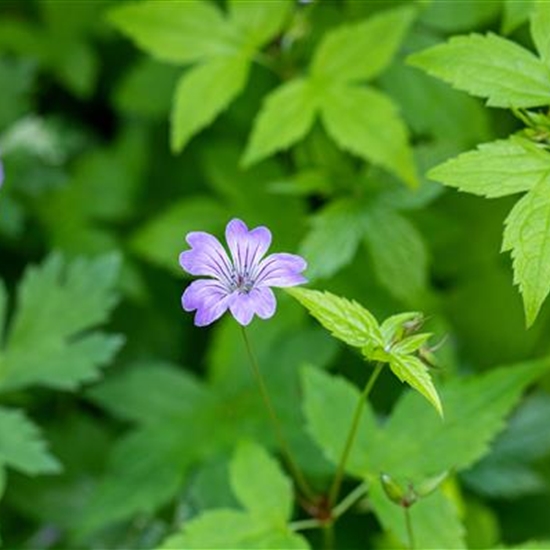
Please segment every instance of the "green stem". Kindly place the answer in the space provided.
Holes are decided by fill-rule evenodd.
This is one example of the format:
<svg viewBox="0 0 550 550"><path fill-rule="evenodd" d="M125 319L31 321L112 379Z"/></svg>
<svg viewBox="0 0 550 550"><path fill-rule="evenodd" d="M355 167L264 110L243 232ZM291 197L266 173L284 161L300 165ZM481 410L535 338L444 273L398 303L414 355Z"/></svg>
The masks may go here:
<svg viewBox="0 0 550 550"><path fill-rule="evenodd" d="M411 516L409 507L404 507L405 521L408 539L408 544L409 550L414 550L415 546L414 534L412 524Z"/></svg>
<svg viewBox="0 0 550 550"><path fill-rule="evenodd" d="M344 476L346 464L353 445L365 403L383 367L383 363L377 363L366 384L355 410L352 422L337 469L333 482L329 491L329 504L332 508L337 499Z"/></svg>
<svg viewBox="0 0 550 550"><path fill-rule="evenodd" d="M265 405L267 409L282 451L287 463L287 465L303 495L310 501L314 501L314 494L306 480L301 470L293 458L289 445L282 429L280 421L275 410L255 356L252 349L245 327L243 325L242 332L248 355L251 363L252 369Z"/></svg>
<svg viewBox="0 0 550 550"><path fill-rule="evenodd" d="M348 510L361 498L368 492L369 488L368 483L363 483L350 492L347 496L343 498L341 502L335 506L332 511L332 515L335 520L344 514Z"/></svg>
<svg viewBox="0 0 550 550"><path fill-rule="evenodd" d="M311 529L318 529L323 525L321 521L317 519L306 519L304 520L298 520L290 523L288 526L291 530L296 532Z"/></svg>
<svg viewBox="0 0 550 550"><path fill-rule="evenodd" d="M334 550L335 535L334 528L334 524L332 521L323 525L323 546L324 550Z"/></svg>

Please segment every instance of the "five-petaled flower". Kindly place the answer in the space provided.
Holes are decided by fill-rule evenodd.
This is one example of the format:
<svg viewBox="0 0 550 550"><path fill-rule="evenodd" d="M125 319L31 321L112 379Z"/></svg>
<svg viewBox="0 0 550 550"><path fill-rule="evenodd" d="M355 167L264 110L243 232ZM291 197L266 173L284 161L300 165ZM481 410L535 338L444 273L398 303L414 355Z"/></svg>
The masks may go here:
<svg viewBox="0 0 550 550"><path fill-rule="evenodd" d="M179 260L183 269L192 275L209 277L194 281L186 289L182 296L182 306L187 311L196 311L194 322L197 326L209 325L223 315L228 309L237 321L244 326L248 325L255 314L264 319L270 318L275 313L276 303L274 294L270 287L289 287L304 283L306 279L301 273L307 266L305 260L297 255L285 253L275 253L264 257L271 243L271 232L266 227L260 226L249 231L245 223L238 219L233 219L227 225L225 235L231 258L216 237L205 232L191 232L185 238L191 249L181 253Z"/></svg>

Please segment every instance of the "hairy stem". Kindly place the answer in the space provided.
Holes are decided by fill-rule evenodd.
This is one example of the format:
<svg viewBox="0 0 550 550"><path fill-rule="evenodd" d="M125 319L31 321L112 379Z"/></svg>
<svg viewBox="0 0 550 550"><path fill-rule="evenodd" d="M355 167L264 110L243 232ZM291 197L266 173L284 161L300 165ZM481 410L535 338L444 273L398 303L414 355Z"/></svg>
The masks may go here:
<svg viewBox="0 0 550 550"><path fill-rule="evenodd" d="M338 497L342 481L344 476L346 464L354 442L361 417L366 401L383 367L383 363L377 363L366 384L361 395L355 410L352 422L338 466L336 473L329 491L329 503L332 508Z"/></svg>
<svg viewBox="0 0 550 550"><path fill-rule="evenodd" d="M304 497L311 501L314 501L314 494L306 480L301 470L294 459L287 440L282 429L281 423L275 410L257 361L252 349L245 327L243 325L242 332L253 373L261 393L265 405L269 414L277 438L282 452L288 467L299 489Z"/></svg>

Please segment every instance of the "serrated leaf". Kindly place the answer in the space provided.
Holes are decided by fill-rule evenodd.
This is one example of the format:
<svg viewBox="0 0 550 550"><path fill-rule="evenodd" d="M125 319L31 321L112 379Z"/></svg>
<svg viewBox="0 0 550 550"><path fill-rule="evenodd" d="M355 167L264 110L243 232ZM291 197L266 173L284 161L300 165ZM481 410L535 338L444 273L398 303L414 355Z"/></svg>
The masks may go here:
<svg viewBox="0 0 550 550"><path fill-rule="evenodd" d="M383 427L378 427L368 403L364 408L362 426L350 454L347 470L350 474L371 480L384 471L395 478L409 480L414 483L447 470L463 471L488 453L490 442L504 426L504 419L516 404L525 388L550 367L550 359L546 359L499 368L486 374L452 381L441 389L441 400L445 406L445 419L441 419L416 392L407 392L399 401ZM361 394L350 382L310 369L304 373L304 411L310 433L329 459L337 463L344 435L349 429L349 419Z"/></svg>
<svg viewBox="0 0 550 550"><path fill-rule="evenodd" d="M383 11L362 22L341 26L327 33L316 50L311 65L311 72L314 79L333 81L346 82L371 79L378 75L391 61L402 41L413 19L415 11L408 8Z"/></svg>
<svg viewBox="0 0 550 550"><path fill-rule="evenodd" d="M142 258L152 263L167 269L172 272L180 275L182 271L177 259L185 244L185 235L200 226L204 231L215 233L222 230L228 218L228 213L222 205L209 197L198 196L178 201L152 219L145 222L132 237L131 244L132 250Z"/></svg>
<svg viewBox="0 0 550 550"><path fill-rule="evenodd" d="M308 260L308 279L312 280L319 277L329 277L346 265L351 262L361 241L362 233L362 226L361 221L363 208L354 201L345 199L333 201L311 219L311 229L307 234L300 246L300 254Z"/></svg>
<svg viewBox="0 0 550 550"><path fill-rule="evenodd" d="M74 388L83 382L96 379L99 375L99 368L107 364L122 345L122 338L88 331L105 320L115 304L116 298L113 289L120 265L119 256L107 255L95 260L76 260L66 266L60 255L52 255L42 266L32 268L27 271L19 288L16 311L3 349L0 354L2 369L0 384L2 391L11 390L33 384L41 384L57 388Z"/></svg>
<svg viewBox="0 0 550 550"><path fill-rule="evenodd" d="M463 191L491 198L495 198L527 191L533 188L550 169L550 154L519 137L515 136L508 139L479 145L477 150L464 153L435 167L428 172L428 177L449 186L458 188Z"/></svg>
<svg viewBox="0 0 550 550"><path fill-rule="evenodd" d="M402 382L405 382L425 397L435 408L443 418L443 408L439 396L431 378L427 366L417 357L400 353L393 350L390 353L390 359L389 363L392 371Z"/></svg>
<svg viewBox="0 0 550 550"><path fill-rule="evenodd" d="M241 55L232 57L215 58L198 65L184 74L177 85L174 97L173 109L171 115L171 147L174 152L180 152L194 135L214 121L242 91L247 81L250 61Z"/></svg>
<svg viewBox="0 0 550 550"><path fill-rule="evenodd" d="M61 465L49 452L37 426L28 419L21 411L2 408L0 410L0 467L10 467L29 475L34 475L42 473L58 473L61 469Z"/></svg>
<svg viewBox="0 0 550 550"><path fill-rule="evenodd" d="M418 184L412 152L408 144L408 133L405 125L399 116L395 106L389 97L369 87L347 86L334 86L323 91L320 101L323 122L329 134L340 147L390 171L412 187Z"/></svg>
<svg viewBox="0 0 550 550"><path fill-rule="evenodd" d="M409 509L416 548L439 550L443 548L448 549L459 549L466 548L464 537L465 530L460 520L457 504L439 490L432 495L419 501ZM386 498L379 483L374 483L371 487L369 493L369 501L372 505L375 514L384 528L392 533L404 544L408 544L408 538L403 508L397 506Z"/></svg>
<svg viewBox="0 0 550 550"><path fill-rule="evenodd" d="M183 2L167 2L147 1L131 3L114 8L108 12L109 21L122 32L130 38L141 48L160 60L182 64L200 60L209 56L235 54L238 48L238 41L233 28L223 17L221 12L211 2L202 0L187 0Z"/></svg>
<svg viewBox="0 0 550 550"><path fill-rule="evenodd" d="M486 35L473 34L466 36L455 36L445 43L414 54L408 58L409 63L473 95L487 98L487 105L506 108L517 107L533 107L550 104L550 69L529 51L511 41L490 33Z"/></svg>
<svg viewBox="0 0 550 550"><path fill-rule="evenodd" d="M280 33L291 12L292 4L289 0L256 0L252 2L248 0L229 0L229 7L230 20L239 30L243 32L245 37L244 41L254 48L259 48L271 40Z"/></svg>
<svg viewBox="0 0 550 550"><path fill-rule="evenodd" d="M292 512L292 484L275 460L260 446L249 442L239 444L230 465L230 478L233 491L235 495L252 516L260 523L264 523L276 527L284 527Z"/></svg>
<svg viewBox="0 0 550 550"><path fill-rule="evenodd" d="M523 300L527 327L533 324L544 301L550 291L550 172L546 172L531 191L518 201L505 221L502 250L510 251L513 259L514 277L515 284L519 285Z"/></svg>
<svg viewBox="0 0 550 550"><path fill-rule="evenodd" d="M405 217L395 210L379 208L372 208L367 211L363 221L364 231L364 241L370 251L374 267L378 280L390 293L407 304L418 304L427 296L428 282L428 253L426 245L422 236L413 224Z"/></svg>
<svg viewBox="0 0 550 550"><path fill-rule="evenodd" d="M268 530L244 512L231 509L216 509L204 513L188 522L181 534L177 534L169 538L159 546L159 549L169 549L178 550L184 548L202 549L206 550L211 549L229 550L237 548L245 550L256 550L260 548L268 550L279 550L283 548L291 550L306 550L310 547L306 540L300 535L293 533L288 529L278 531Z"/></svg>
<svg viewBox="0 0 550 550"><path fill-rule="evenodd" d="M251 134L242 161L243 165L248 166L280 150L288 148L306 135L314 121L317 108L317 101L312 87L307 79L294 79L284 84L266 96L263 101L262 108L256 116Z"/></svg>
<svg viewBox="0 0 550 550"><path fill-rule="evenodd" d="M337 465L345 448L347 436L361 395L359 390L348 381L339 376L332 376L314 367L308 366L301 369L302 386L304 394L302 403L308 431L320 447L328 460ZM348 472L359 476L362 471L364 463L364 457L369 451L372 439L378 433L378 428L374 414L369 406L365 406L359 421L359 425L346 468ZM329 402L331 407L326 407Z"/></svg>
<svg viewBox="0 0 550 550"><path fill-rule="evenodd" d="M291 288L285 290L297 300L328 330L337 338L354 347L364 347L370 345L376 345L383 346L383 340L378 323L372 314L358 303L334 295L330 293L300 288Z"/></svg>
<svg viewBox="0 0 550 550"><path fill-rule="evenodd" d="M550 69L550 6L547 1L537 0L534 4L530 20L531 20L531 33L536 47L540 56L546 63Z"/></svg>

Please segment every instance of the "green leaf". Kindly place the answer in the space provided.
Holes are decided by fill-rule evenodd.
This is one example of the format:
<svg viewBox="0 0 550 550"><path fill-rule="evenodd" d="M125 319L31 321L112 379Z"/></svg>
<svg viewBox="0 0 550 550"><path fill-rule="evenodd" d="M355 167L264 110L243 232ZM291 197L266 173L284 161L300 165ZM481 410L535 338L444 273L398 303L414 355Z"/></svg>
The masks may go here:
<svg viewBox="0 0 550 550"><path fill-rule="evenodd" d="M308 263L308 279L312 280L316 278L329 277L351 262L356 252L362 238L361 223L363 209L356 201L344 199L334 201L314 216L311 221L312 228L301 243L300 254L306 258Z"/></svg>
<svg viewBox="0 0 550 550"><path fill-rule="evenodd" d="M292 3L288 0L255 0L253 3L248 0L229 0L229 7L230 20L245 36L244 41L250 44L254 49L259 48L277 36L282 30L289 17L292 7Z"/></svg>
<svg viewBox="0 0 550 550"><path fill-rule="evenodd" d="M194 135L214 121L242 91L247 81L249 68L249 61L245 56L240 55L232 57L215 58L198 65L187 72L182 76L176 88L173 109L171 115L171 147L174 152L180 152Z"/></svg>
<svg viewBox="0 0 550 550"><path fill-rule="evenodd" d="M392 293L395 297L408 304L418 304L426 297L428 290L428 252L423 237L412 223L397 211L383 208L371 208L367 212L363 221L364 231L364 241L369 249L372 257L374 269L380 283Z"/></svg>
<svg viewBox="0 0 550 550"><path fill-rule="evenodd" d="M430 376L429 371L425 364L418 358L414 356L396 352L393 349L390 354L390 367L393 373L402 381L407 383L414 389L421 393L435 408L442 417L443 415L443 410L440 399Z"/></svg>
<svg viewBox="0 0 550 550"><path fill-rule="evenodd" d="M531 15L531 33L540 57L544 60L550 69L550 5L544 1L539 0L534 3L534 8Z"/></svg>
<svg viewBox="0 0 550 550"><path fill-rule="evenodd" d="M489 444L504 427L504 419L518 402L525 388L550 368L550 359L546 359L499 368L486 374L454 380L441 388L441 399L445 407L445 416L443 420L433 413L416 393L412 392L405 395L398 403L384 427L382 435L372 443L372 447L365 457L365 471L376 475L380 470L397 477L418 481L451 469L458 471L468 468L489 452Z"/></svg>
<svg viewBox="0 0 550 550"><path fill-rule="evenodd" d="M346 444L347 435L354 416L357 405L361 396L360 392L355 386L345 379L339 376L332 376L312 366L308 366L301 369L302 386L304 394L302 405L307 425L308 432L321 448L326 458L334 464L338 464ZM364 463L364 458L368 453L374 437L378 431L378 428L374 414L369 406L365 406L359 421L356 437L346 467L347 471L359 477L363 471Z"/></svg>
<svg viewBox="0 0 550 550"><path fill-rule="evenodd" d="M109 21L119 30L133 40L137 46L162 61L184 64L217 55L224 56L236 54L238 47L238 39L232 26L223 18L222 14L211 2L202 0L187 0L183 2L167 2L147 1L131 3L114 8L108 12Z"/></svg>
<svg viewBox="0 0 550 550"><path fill-rule="evenodd" d="M428 177L449 186L458 188L463 191L491 198L495 198L527 191L533 188L550 170L550 154L538 148L528 141L516 136L507 139L479 145L477 150L464 153L437 166L428 172Z"/></svg>
<svg viewBox="0 0 550 550"><path fill-rule="evenodd" d="M461 523L457 506L451 499L440 491L438 491L428 497L419 501L409 509L415 541L415 547L425 549L459 549L466 548L464 539L465 529ZM376 482L371 487L369 493L369 500L379 521L385 529L393 534L404 544L408 544L408 539L403 508L397 506L389 500L384 494L380 483Z"/></svg>
<svg viewBox="0 0 550 550"><path fill-rule="evenodd" d="M100 367L107 365L123 342L121 337L107 335L89 330L104 321L117 301L113 289L118 273L120 261L117 255L107 255L94 260L75 260L67 266L59 255L53 255L40 267L29 268L18 291L17 307L4 347L0 354L1 375L0 387L3 392L33 384L41 384L56 388L70 389L76 387L83 382L98 379Z"/></svg>
<svg viewBox="0 0 550 550"><path fill-rule="evenodd" d="M326 34L315 52L311 65L311 73L314 79L344 82L372 79L384 70L390 63L401 43L415 15L415 10L407 8L383 11L360 23L340 26Z"/></svg>
<svg viewBox="0 0 550 550"><path fill-rule="evenodd" d="M513 259L514 277L515 284L519 285L523 300L527 327L533 324L544 301L550 291L550 172L546 172L531 191L518 201L510 213L505 222L502 251L510 251Z"/></svg>
<svg viewBox="0 0 550 550"><path fill-rule="evenodd" d="M207 550L215 548L222 550L238 549L249 550L256 550L260 548L268 550L279 550L283 548L291 550L306 550L310 547L305 539L287 529L278 531L268 530L263 525L258 523L246 513L231 509L219 509L206 512L188 522L181 534L177 534L167 539L159 548L178 550L184 548L202 549Z"/></svg>
<svg viewBox="0 0 550 550"><path fill-rule="evenodd" d="M321 100L322 120L329 134L340 147L386 169L401 178L404 182L413 187L418 184L412 152L408 144L408 133L405 125L399 116L395 106L389 97L369 87L341 86L334 86L323 91Z"/></svg>
<svg viewBox="0 0 550 550"><path fill-rule="evenodd" d="M278 151L289 147L305 136L314 122L317 106L317 100L310 82L304 79L294 79L282 85L265 97L261 108L254 121L254 125L242 161L245 166L249 166Z"/></svg>
<svg viewBox="0 0 550 550"><path fill-rule="evenodd" d="M532 53L513 42L490 33L486 35L473 34L453 37L447 42L412 55L407 59L411 64L473 95L487 98L487 105L506 108L517 107L533 107L550 104L550 70Z"/></svg>
<svg viewBox="0 0 550 550"><path fill-rule="evenodd" d="M263 448L253 443L240 443L230 465L230 476L232 489L239 500L249 512L260 523L265 523L274 527L284 527L291 515L293 498L291 482L283 473L275 460L269 456Z"/></svg>
<svg viewBox="0 0 550 550"><path fill-rule="evenodd" d="M445 418L441 420L416 392L408 392L399 400L392 413L382 427L377 426L372 410L367 404L364 409L361 428L350 454L347 470L350 474L363 477L370 481L379 476L380 472L386 472L394 478L417 482L450 469L461 471L471 466L489 452L489 444L504 426L504 419L518 402L524 389L550 367L550 358L500 368L486 374L452 381L441 389L441 400L445 406ZM349 429L349 421L360 395L358 389L346 381L311 368L304 372L304 411L310 433L329 459L337 463L345 435Z"/></svg>
<svg viewBox="0 0 550 550"><path fill-rule="evenodd" d="M10 467L29 475L58 473L61 469L61 465L47 450L46 445L37 426L28 419L21 411L2 408L0 410L0 467Z"/></svg>
<svg viewBox="0 0 550 550"><path fill-rule="evenodd" d="M502 7L502 17L501 30L502 34L509 35L524 23L528 21L531 12L533 8L534 0L524 0L520 2L516 0L504 0Z"/></svg>
<svg viewBox="0 0 550 550"><path fill-rule="evenodd" d="M182 271L178 261L178 256L186 246L184 238L186 234L200 227L204 231L215 233L222 230L228 218L228 214L222 205L208 197L197 196L177 202L140 227L132 237L131 244L132 250L142 258L154 264L167 269L176 274L181 275Z"/></svg>
<svg viewBox="0 0 550 550"><path fill-rule="evenodd" d="M330 293L300 288L290 288L285 290L297 300L328 330L337 338L354 347L363 347L373 345L383 346L383 340L378 323L372 314L358 303L334 295Z"/></svg>

